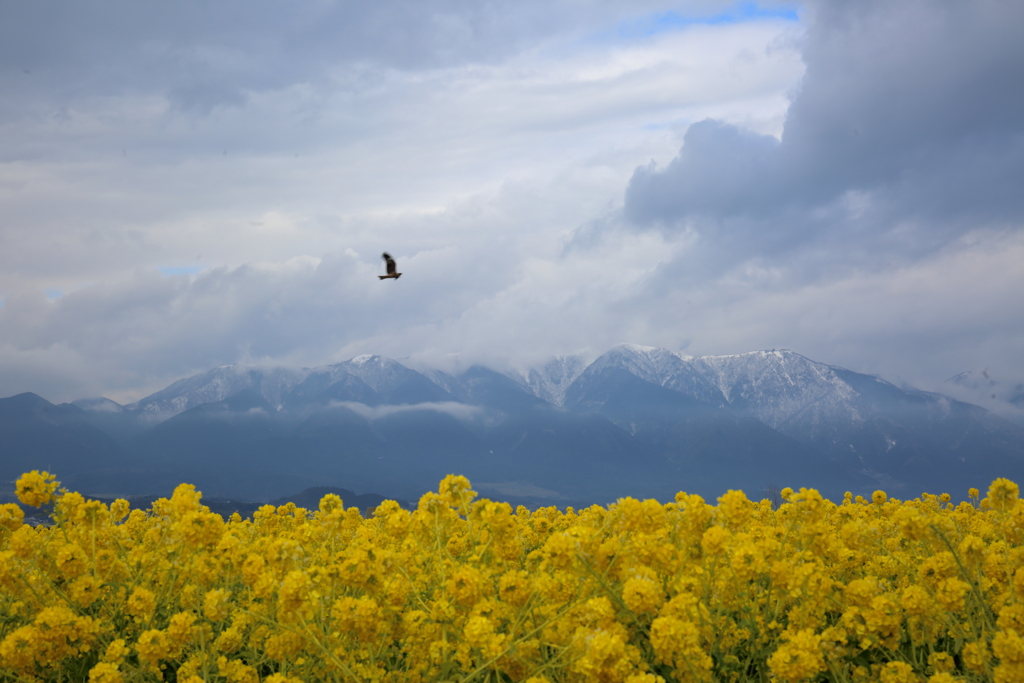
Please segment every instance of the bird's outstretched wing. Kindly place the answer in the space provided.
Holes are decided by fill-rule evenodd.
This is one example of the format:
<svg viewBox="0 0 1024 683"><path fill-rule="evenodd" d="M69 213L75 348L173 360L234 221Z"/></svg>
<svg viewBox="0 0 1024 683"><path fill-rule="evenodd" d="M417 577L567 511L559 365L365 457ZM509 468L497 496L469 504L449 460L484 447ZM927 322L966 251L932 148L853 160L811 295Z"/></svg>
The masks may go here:
<svg viewBox="0 0 1024 683"><path fill-rule="evenodd" d="M393 258L385 251L382 256L386 263L386 269L388 274L392 275L396 273L396 264Z"/></svg>

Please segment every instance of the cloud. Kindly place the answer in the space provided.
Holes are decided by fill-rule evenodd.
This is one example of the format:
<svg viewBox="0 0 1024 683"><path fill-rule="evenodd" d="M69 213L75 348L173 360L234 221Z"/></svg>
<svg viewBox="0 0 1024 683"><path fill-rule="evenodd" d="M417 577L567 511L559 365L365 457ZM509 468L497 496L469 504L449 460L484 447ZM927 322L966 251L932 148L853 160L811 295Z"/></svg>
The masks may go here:
<svg viewBox="0 0 1024 683"><path fill-rule="evenodd" d="M647 4L613 3L580 14L574 3L543 8L528 3L497 6L498 15L464 21L495 22L509 12L523 13L523 40L482 40L499 51L486 59L470 49L443 61L416 60L404 67L382 61L390 53L369 38L362 52L309 19L315 37L286 38L297 18L279 18L274 3L246 5L246 12L201 12L189 3L151 12L101 2L67 8L83 28L49 24L36 5L5 6L0 31L18 27L38 41L12 40L0 65L41 59L35 43L53 41L46 73L35 67L30 79L18 70L0 105L0 196L5 227L0 255L0 295L26 286L67 291L95 282L130 277L136 268L234 266L355 249L362 252L385 235L416 249L447 247L464 236L436 223L429 232L401 227L471 199L482 201L510 181L542 182L570 168L577 172L575 196L584 173L601 178L603 196L586 198L587 205L614 203L637 158L670 154L678 125L713 114L768 129L778 125L785 107L784 93L803 69L794 49L762 49L792 27L788 21L695 27L616 42L588 30L647 10ZM429 41L459 47L418 16L460 9L477 17L479 3L406 4L365 4L309 2L288 9L300 16L349 7L345 20L379 33L409 22ZM249 70L262 84L188 70L192 61L211 71ZM351 50L351 56L307 61L305 50ZM694 14L717 12L723 3L696 3ZM589 218L581 211L562 230Z"/></svg>
<svg viewBox="0 0 1024 683"><path fill-rule="evenodd" d="M384 0L370 4L334 1L282 3L267 1L226 0L214 6L195 0L187 0L169 5L140 6L117 0L49 0L39 3L5 3L0 24L0 63L19 75L21 86L47 92L61 100L99 94L109 95L128 91L169 93L173 100L208 113L215 107L241 104L242 92L277 89L293 83L333 81L340 75L340 86L354 86L343 68L358 63L411 72L469 63L487 63L503 59L558 34L588 35L609 20L609 15L642 18L661 9L664 3L651 0L605 0L588 4L584 12L576 2L528 0L480 3L469 0ZM716 15L734 3L715 0L689 1L687 8L695 17Z"/></svg>
<svg viewBox="0 0 1024 683"><path fill-rule="evenodd" d="M664 169L659 170L653 162L645 167L638 168L630 182L626 195L626 209L628 217L638 222L671 221L677 216L704 215L727 217L760 213L777 206L780 200L779 178L775 173L779 160L780 141L770 135L761 135L721 121L706 119L689 126L679 155Z"/></svg>
<svg viewBox="0 0 1024 683"><path fill-rule="evenodd" d="M670 155L682 122L715 114L768 130L780 125L787 90L803 70L795 49L765 48L795 29L790 19L695 25L644 36L618 36L614 27L664 10L660 3L600 2L581 14L576 3L500 3L485 11L479 3L298 3L284 16L273 2L200 9L187 1L172 9L88 3L3 6L0 64L23 66L1 74L7 95L0 103L0 219L0 388L7 394L30 389L58 401L102 394L127 403L188 374L239 361L314 366L364 353L489 361L577 349L627 337L613 307L655 264L645 250L675 248L658 237L627 235L567 259L566 236L595 216L615 214L621 191L638 157ZM377 281L383 249L395 255L405 275L399 283ZM696 2L685 7L691 16L716 16L730 3ZM45 291L65 292L48 302Z"/></svg>
<svg viewBox="0 0 1024 683"><path fill-rule="evenodd" d="M1011 361L1000 368L993 365L959 374L945 381L937 390L960 400L981 406L1001 416L1024 426L1024 370Z"/></svg>
<svg viewBox="0 0 1024 683"><path fill-rule="evenodd" d="M1013 85L1024 81L1024 7L983 0L967 3L917 0L910 2L810 2L808 28L800 43L806 69L777 138L713 116L689 125L675 159L637 166L626 188L621 222L611 221L588 238L590 244L622 230L659 233L676 249L633 298L633 305L670 311L690 324L667 325L690 345L688 353L726 353L773 346L794 348L811 357L938 391L950 390L941 380L962 370L994 366L1014 368L1008 375L1022 376L1019 351L1024 340L1019 291L1024 282L1024 193L1024 91Z"/></svg>
<svg viewBox="0 0 1024 683"><path fill-rule="evenodd" d="M0 221L0 390L35 390L56 401L101 394L127 403L190 373L237 362L315 366L371 352L420 363L447 362L524 365L583 348L597 354L624 340L705 355L786 346L816 359L921 385L975 367L1018 367L1024 324L1020 309L1022 168L1022 10L1010 2L813 2L796 9L786 4L618 2L494 3L396 1L370 4L325 2L220 4L9 3L0 10ZM399 283L377 281L384 249L395 255L404 274Z"/></svg>
<svg viewBox="0 0 1024 683"><path fill-rule="evenodd" d="M444 413L463 421L473 420L483 415L483 408L455 402L439 402L404 405L393 405L371 406L355 402L331 402L331 406L340 406L351 410L360 416L371 421L406 412L431 411Z"/></svg>
<svg viewBox="0 0 1024 683"><path fill-rule="evenodd" d="M635 171L625 194L625 215L639 225L660 225L671 230L696 230L709 244L710 251L731 251L733 263L755 254L780 255L821 244L837 250L853 244L857 253L913 255L938 249L980 225L1019 224L1024 214L1024 195L1017 190L1024 173L1024 91L1013 85L1024 81L1023 7L987 1L956 3L920 0L906 3L863 2L813 3L803 53L807 68L778 141L711 118L688 127L679 155L664 167L642 166Z"/></svg>

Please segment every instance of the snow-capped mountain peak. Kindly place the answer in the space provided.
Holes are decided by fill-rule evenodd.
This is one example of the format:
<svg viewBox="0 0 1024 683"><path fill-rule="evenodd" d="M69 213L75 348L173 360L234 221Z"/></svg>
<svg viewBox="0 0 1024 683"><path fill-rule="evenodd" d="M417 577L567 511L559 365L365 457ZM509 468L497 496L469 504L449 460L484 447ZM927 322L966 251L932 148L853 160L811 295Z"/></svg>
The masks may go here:
<svg viewBox="0 0 1024 683"><path fill-rule="evenodd" d="M796 415L807 410L839 410L847 414L852 410L848 403L858 395L829 365L813 361L799 354L786 349L771 349L740 354L721 356L706 356L694 359L693 363L700 368L709 381L713 382L730 405L750 412L770 426L777 428Z"/></svg>
<svg viewBox="0 0 1024 683"><path fill-rule="evenodd" d="M608 366L620 367L645 380L656 384L663 385L672 377L680 371L684 362L680 356L666 349L623 343L614 347L592 364L598 369Z"/></svg>
<svg viewBox="0 0 1024 683"><path fill-rule="evenodd" d="M672 354L672 352L667 349L660 347L644 345L627 342L622 342L609 349L608 353L616 352L620 352L641 355L651 355L649 354L661 355L665 353Z"/></svg>
<svg viewBox="0 0 1024 683"><path fill-rule="evenodd" d="M715 384L702 374L699 367L695 366L691 358L682 356L666 349L629 344L620 344L607 352L586 369L587 374L592 375L603 371L608 368L616 368L624 370L644 380L688 395L715 406L721 406L726 402Z"/></svg>
<svg viewBox="0 0 1024 683"><path fill-rule="evenodd" d="M409 374L415 372L392 359L377 355L364 354L347 361L330 366L338 370L342 370L357 377L378 392L388 390L392 388Z"/></svg>
<svg viewBox="0 0 1024 683"><path fill-rule="evenodd" d="M175 382L164 389L125 407L129 409L137 409L159 420L203 404L222 401L244 390L250 390L262 395L272 406L280 405L282 395L290 388L304 379L308 371L280 367L266 368L242 365L225 365Z"/></svg>

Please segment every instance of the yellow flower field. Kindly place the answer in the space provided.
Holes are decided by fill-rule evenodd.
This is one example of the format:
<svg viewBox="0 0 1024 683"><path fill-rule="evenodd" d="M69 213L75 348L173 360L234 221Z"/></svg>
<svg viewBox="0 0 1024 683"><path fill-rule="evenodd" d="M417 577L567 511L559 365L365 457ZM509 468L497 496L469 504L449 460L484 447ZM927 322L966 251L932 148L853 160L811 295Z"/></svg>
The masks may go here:
<svg viewBox="0 0 1024 683"><path fill-rule="evenodd" d="M260 508L253 520L223 519L203 506L198 492L184 484L143 512L120 500L109 506L60 489L50 474L31 471L16 482L20 501L34 507L55 501L52 527L25 526L18 506L0 505L0 681L207 681L287 683L321 681L493 681L633 683L720 681L1024 681L1024 506L1012 481L996 480L985 498L953 506L946 494L899 502L878 491L870 501L849 496L836 505L812 490L784 491L780 509L730 490L713 505L681 492L671 504L624 499L606 508L514 510L506 504L477 499L465 477L449 476L411 512L387 501L368 519L329 494L315 512L288 506Z"/></svg>

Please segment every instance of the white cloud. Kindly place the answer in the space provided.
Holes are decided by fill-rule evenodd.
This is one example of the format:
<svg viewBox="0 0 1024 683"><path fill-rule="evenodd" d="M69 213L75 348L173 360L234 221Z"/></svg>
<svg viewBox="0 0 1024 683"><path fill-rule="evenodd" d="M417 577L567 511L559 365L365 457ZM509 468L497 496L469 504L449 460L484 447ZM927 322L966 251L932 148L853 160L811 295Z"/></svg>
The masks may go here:
<svg viewBox="0 0 1024 683"><path fill-rule="evenodd" d="M38 109L8 121L0 152L0 190L6 226L5 247L0 256L0 292L27 286L68 290L83 283L125 277L138 267L229 265L325 253L351 246L360 251L386 234L414 248L451 244L461 233L404 229L401 224L475 195L496 191L506 180L548 178L568 168L605 167L616 179L600 202L615 201L636 160L669 154L677 133L671 127L716 112L776 122L786 106L782 95L803 69L796 52L777 50L737 69L734 55L753 49L762 53L788 25L760 21L754 25L702 26L614 46L575 41L574 34L545 38L499 61L467 62L410 71L369 63L339 63L329 79L302 80L251 91L244 105L216 108L204 115L175 109L167 99L148 90L84 93L55 117L45 97L30 100ZM573 222L589 217L580 210Z"/></svg>
<svg viewBox="0 0 1024 683"><path fill-rule="evenodd" d="M467 421L479 418L483 413L483 409L476 406L454 402L433 402L403 405L390 405L370 406L356 402L347 402L332 401L329 405L344 407L354 412L365 419L373 421L394 415L407 412L428 411L445 413L460 420Z"/></svg>
<svg viewBox="0 0 1024 683"><path fill-rule="evenodd" d="M4 228L0 236L0 342L6 349L0 379L7 391L36 390L56 400L97 393L128 401L186 374L233 362L317 364L366 352L402 356L522 357L625 338L637 326L613 307L677 246L657 236L620 235L584 252L578 228L604 216L614 219L625 182L638 161L669 158L687 122L713 114L778 132L786 96L803 69L797 50L784 45L800 28L782 19L703 25L642 36L618 34L620 23L664 9L660 4L606 3L581 14L575 5L515 3L482 13L476 5L445 2L404 7L388 29L403 45L371 40L341 45L350 23L379 33L383 14L337 15L338 7L302 6L282 24L269 5L253 7L239 25L225 13L195 24L191 6L119 14L126 41L108 42L108 8L100 4L78 6L83 32L68 36L23 8L10 18L38 41L5 43L10 63L24 62L32 75L5 72L1 78L23 77L0 109L0 203ZM393 252L405 274L400 282L378 282L381 250ZM716 14L723 3L694 3L686 11L693 16ZM48 289L66 292L59 300L45 301ZM48 357L57 371L39 374ZM194 22L190 39L176 33ZM45 60L37 44L51 45Z"/></svg>

